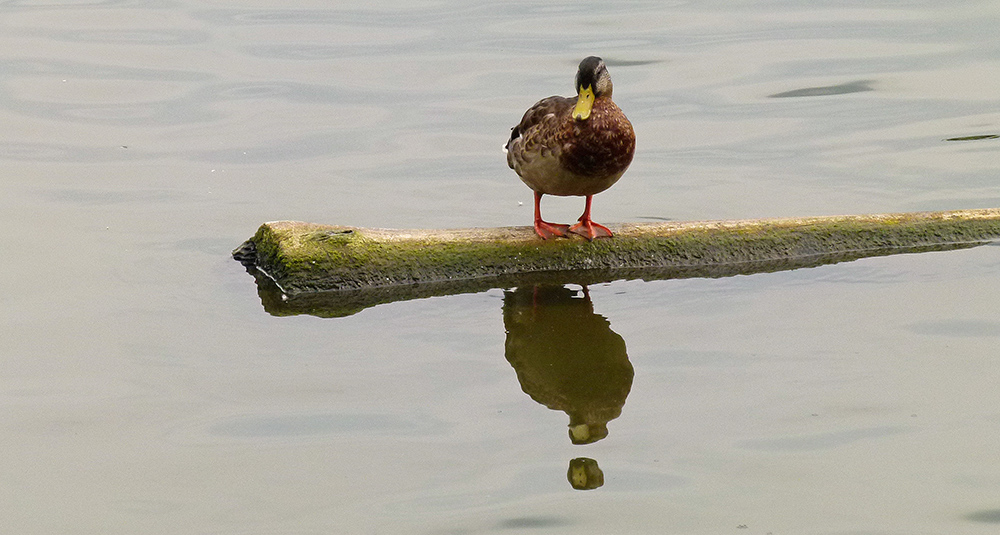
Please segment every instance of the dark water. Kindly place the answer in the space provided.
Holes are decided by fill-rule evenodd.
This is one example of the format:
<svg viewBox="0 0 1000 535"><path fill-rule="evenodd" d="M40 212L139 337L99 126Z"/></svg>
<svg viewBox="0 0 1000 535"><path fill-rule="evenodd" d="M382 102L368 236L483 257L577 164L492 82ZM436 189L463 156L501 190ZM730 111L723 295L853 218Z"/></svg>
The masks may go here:
<svg viewBox="0 0 1000 535"><path fill-rule="evenodd" d="M618 101L639 135L636 161L620 183L594 200L599 222L795 216L999 206L1000 12L993 2L815 3L801 1L602 4L434 3L365 4L103 1L0 3L0 152L5 253L0 344L0 511L5 533L740 533L993 533L1000 508L998 369L997 247L881 258L761 275L545 288L512 288L380 305L340 319L266 314L253 281L228 254L266 220L284 219L379 227L454 227L528 224L531 194L505 165L500 147L525 108L543 96L569 93L578 59L596 53L608 61ZM579 199L547 199L546 217L575 220L583 204Z"/></svg>

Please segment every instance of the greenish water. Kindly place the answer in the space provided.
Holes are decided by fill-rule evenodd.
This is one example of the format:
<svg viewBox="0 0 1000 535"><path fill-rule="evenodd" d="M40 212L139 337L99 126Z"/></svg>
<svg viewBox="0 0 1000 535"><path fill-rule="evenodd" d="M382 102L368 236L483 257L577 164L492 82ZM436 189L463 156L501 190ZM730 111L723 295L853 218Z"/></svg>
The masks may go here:
<svg viewBox="0 0 1000 535"><path fill-rule="evenodd" d="M379 305L342 318L268 315L251 278L228 254L267 220L288 219L372 227L460 227L529 224L531 194L506 166L500 148L523 111L541 97L571 92L574 65L591 53L607 59L617 100L639 136L635 163L619 183L593 201L596 221L716 219L996 207L1000 129L1000 12L993 2L854 4L693 2L612 4L433 3L351 4L140 2L0 3L0 160L3 164L0 216L7 230L0 325L0 512L10 533L661 533L814 534L994 533L1000 508L998 370L997 247L874 258L793 271L719 278L495 290ZM582 199L546 199L546 218L568 221L579 216Z"/></svg>

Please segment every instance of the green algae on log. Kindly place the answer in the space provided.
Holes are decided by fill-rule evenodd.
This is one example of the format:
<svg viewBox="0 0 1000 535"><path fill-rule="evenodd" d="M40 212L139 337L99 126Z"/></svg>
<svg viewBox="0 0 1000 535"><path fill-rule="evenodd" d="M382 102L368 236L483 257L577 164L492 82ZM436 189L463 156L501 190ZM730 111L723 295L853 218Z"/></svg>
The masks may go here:
<svg viewBox="0 0 1000 535"><path fill-rule="evenodd" d="M956 211L724 221L611 224L616 237L592 241L576 238L541 241L529 227L480 228L445 230L408 230L372 229L286 221L265 223L250 240L233 252L234 257L270 278L285 296L316 292L423 286L497 287L537 279L551 279L556 273L576 274L566 282L592 283L623 278L644 278L643 273L655 273L654 278L671 278L674 271L680 276L712 276L783 269L895 253L978 244L1000 238L1000 208Z"/></svg>

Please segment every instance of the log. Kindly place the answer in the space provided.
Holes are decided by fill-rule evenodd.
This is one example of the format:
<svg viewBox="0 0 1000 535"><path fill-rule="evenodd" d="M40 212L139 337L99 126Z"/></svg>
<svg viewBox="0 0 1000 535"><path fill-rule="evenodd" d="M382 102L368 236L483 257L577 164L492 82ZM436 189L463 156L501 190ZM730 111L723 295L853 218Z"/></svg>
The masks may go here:
<svg viewBox="0 0 1000 535"><path fill-rule="evenodd" d="M591 284L621 279L657 279L691 277L717 277L797 268L889 254L970 247L1000 238L1000 209L722 221L609 224L616 236L591 242L579 237L542 241L530 227L514 227L435 230L401 230L348 227L289 221L267 222L232 254L258 278L262 301L276 314L307 313L324 316L341 316L381 302L541 283Z"/></svg>

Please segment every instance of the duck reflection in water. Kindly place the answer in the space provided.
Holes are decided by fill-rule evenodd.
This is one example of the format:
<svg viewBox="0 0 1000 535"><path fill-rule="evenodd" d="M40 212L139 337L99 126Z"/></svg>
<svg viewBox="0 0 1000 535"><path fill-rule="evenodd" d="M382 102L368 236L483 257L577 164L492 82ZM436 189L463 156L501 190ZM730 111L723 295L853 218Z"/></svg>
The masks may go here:
<svg viewBox="0 0 1000 535"><path fill-rule="evenodd" d="M587 287L579 291L559 285L539 285L504 292L503 313L506 334L505 357L515 370L522 390L537 402L551 409L566 412L569 416L569 437L574 444L588 444L605 438L608 434L607 423L620 415L633 381L634 370L628 359L624 339L612 330L607 319L595 313Z"/></svg>
<svg viewBox="0 0 1000 535"><path fill-rule="evenodd" d="M588 458L583 457L571 459L567 477L573 488L579 490L592 490L601 487L604 482L604 475L598 464L595 460Z"/></svg>

